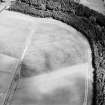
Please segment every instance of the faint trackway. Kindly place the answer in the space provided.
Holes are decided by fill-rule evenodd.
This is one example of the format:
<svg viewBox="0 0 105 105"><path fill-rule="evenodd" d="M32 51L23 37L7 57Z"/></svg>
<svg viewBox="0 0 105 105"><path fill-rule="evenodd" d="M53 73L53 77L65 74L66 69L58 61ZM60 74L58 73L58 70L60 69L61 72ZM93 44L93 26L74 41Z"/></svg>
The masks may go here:
<svg viewBox="0 0 105 105"><path fill-rule="evenodd" d="M14 95L16 87L17 87L20 79L20 77L21 65L25 55L31 43L32 36L33 36L34 31L33 29L30 33L30 34L27 38L26 40L24 49L21 57L17 66L16 65L16 70L14 75L9 89L6 97L3 105L7 105L7 102L8 104L9 105L11 105L10 101L9 104L8 101L10 97L11 100ZM15 86L15 89L14 88L10 88L13 87L11 86L15 84L13 84L14 80L14 79L17 74L18 71L19 73L19 79L18 77L19 81L18 79ZM11 90L10 91L10 89L11 89ZM13 89L13 90L12 91L12 89Z"/></svg>
<svg viewBox="0 0 105 105"><path fill-rule="evenodd" d="M33 34L35 31L36 30L32 30L29 37L27 38L24 50L23 51L20 61L21 62L22 62L27 51L31 43L31 41Z"/></svg>

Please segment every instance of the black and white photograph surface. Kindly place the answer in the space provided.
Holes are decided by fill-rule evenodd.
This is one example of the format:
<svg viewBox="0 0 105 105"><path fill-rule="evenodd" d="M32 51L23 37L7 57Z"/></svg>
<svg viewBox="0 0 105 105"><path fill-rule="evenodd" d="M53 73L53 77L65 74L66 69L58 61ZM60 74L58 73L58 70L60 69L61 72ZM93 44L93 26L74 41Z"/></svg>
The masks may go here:
<svg viewBox="0 0 105 105"><path fill-rule="evenodd" d="M0 105L105 105L105 0L0 0Z"/></svg>

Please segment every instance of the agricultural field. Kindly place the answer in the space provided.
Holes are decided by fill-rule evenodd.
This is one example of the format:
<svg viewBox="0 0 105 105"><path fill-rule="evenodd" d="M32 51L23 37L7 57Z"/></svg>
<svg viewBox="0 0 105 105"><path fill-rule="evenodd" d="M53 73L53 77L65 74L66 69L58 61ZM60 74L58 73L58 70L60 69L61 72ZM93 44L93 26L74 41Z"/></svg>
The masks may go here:
<svg viewBox="0 0 105 105"><path fill-rule="evenodd" d="M0 28L1 32L0 37L0 51L2 59L0 59L1 65L0 71L10 72L8 70L9 67L11 72L13 72L11 77L6 78L0 77L5 80L0 81L0 87L4 86L6 80L10 80L8 83L7 91L11 85L10 81L15 78L13 78L13 74L18 70L20 71L20 77L17 83L15 93L10 93L8 97L11 97L11 101L8 102L12 105L79 105L86 104L90 105L92 97L92 88L93 78L92 74L93 70L91 63L91 50L88 42L85 36L72 27L62 22L55 20L51 18L43 18L33 17L19 13L5 10L0 13ZM3 97L2 104L5 100ZM2 65L7 65L6 68Z"/></svg>

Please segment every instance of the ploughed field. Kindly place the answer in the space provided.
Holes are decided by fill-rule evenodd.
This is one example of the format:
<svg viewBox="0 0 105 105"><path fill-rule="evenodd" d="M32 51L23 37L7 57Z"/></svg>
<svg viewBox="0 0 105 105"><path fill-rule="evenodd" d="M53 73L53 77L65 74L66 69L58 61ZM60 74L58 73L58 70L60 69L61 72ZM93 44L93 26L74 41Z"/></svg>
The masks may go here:
<svg viewBox="0 0 105 105"><path fill-rule="evenodd" d="M92 74L93 70L91 64L91 52L89 44L85 37L82 34L72 27L65 24L59 21L49 18L37 18L28 16L15 12L3 11L0 15L0 76L0 93L1 91L0 98L0 105L2 105L7 97L5 96L11 97L11 100L9 101L10 105L83 105L81 104L87 105L91 105L92 93L92 81L93 83ZM8 95L8 91L12 81L14 78L16 71L20 71L20 77L17 83L15 92Z"/></svg>

